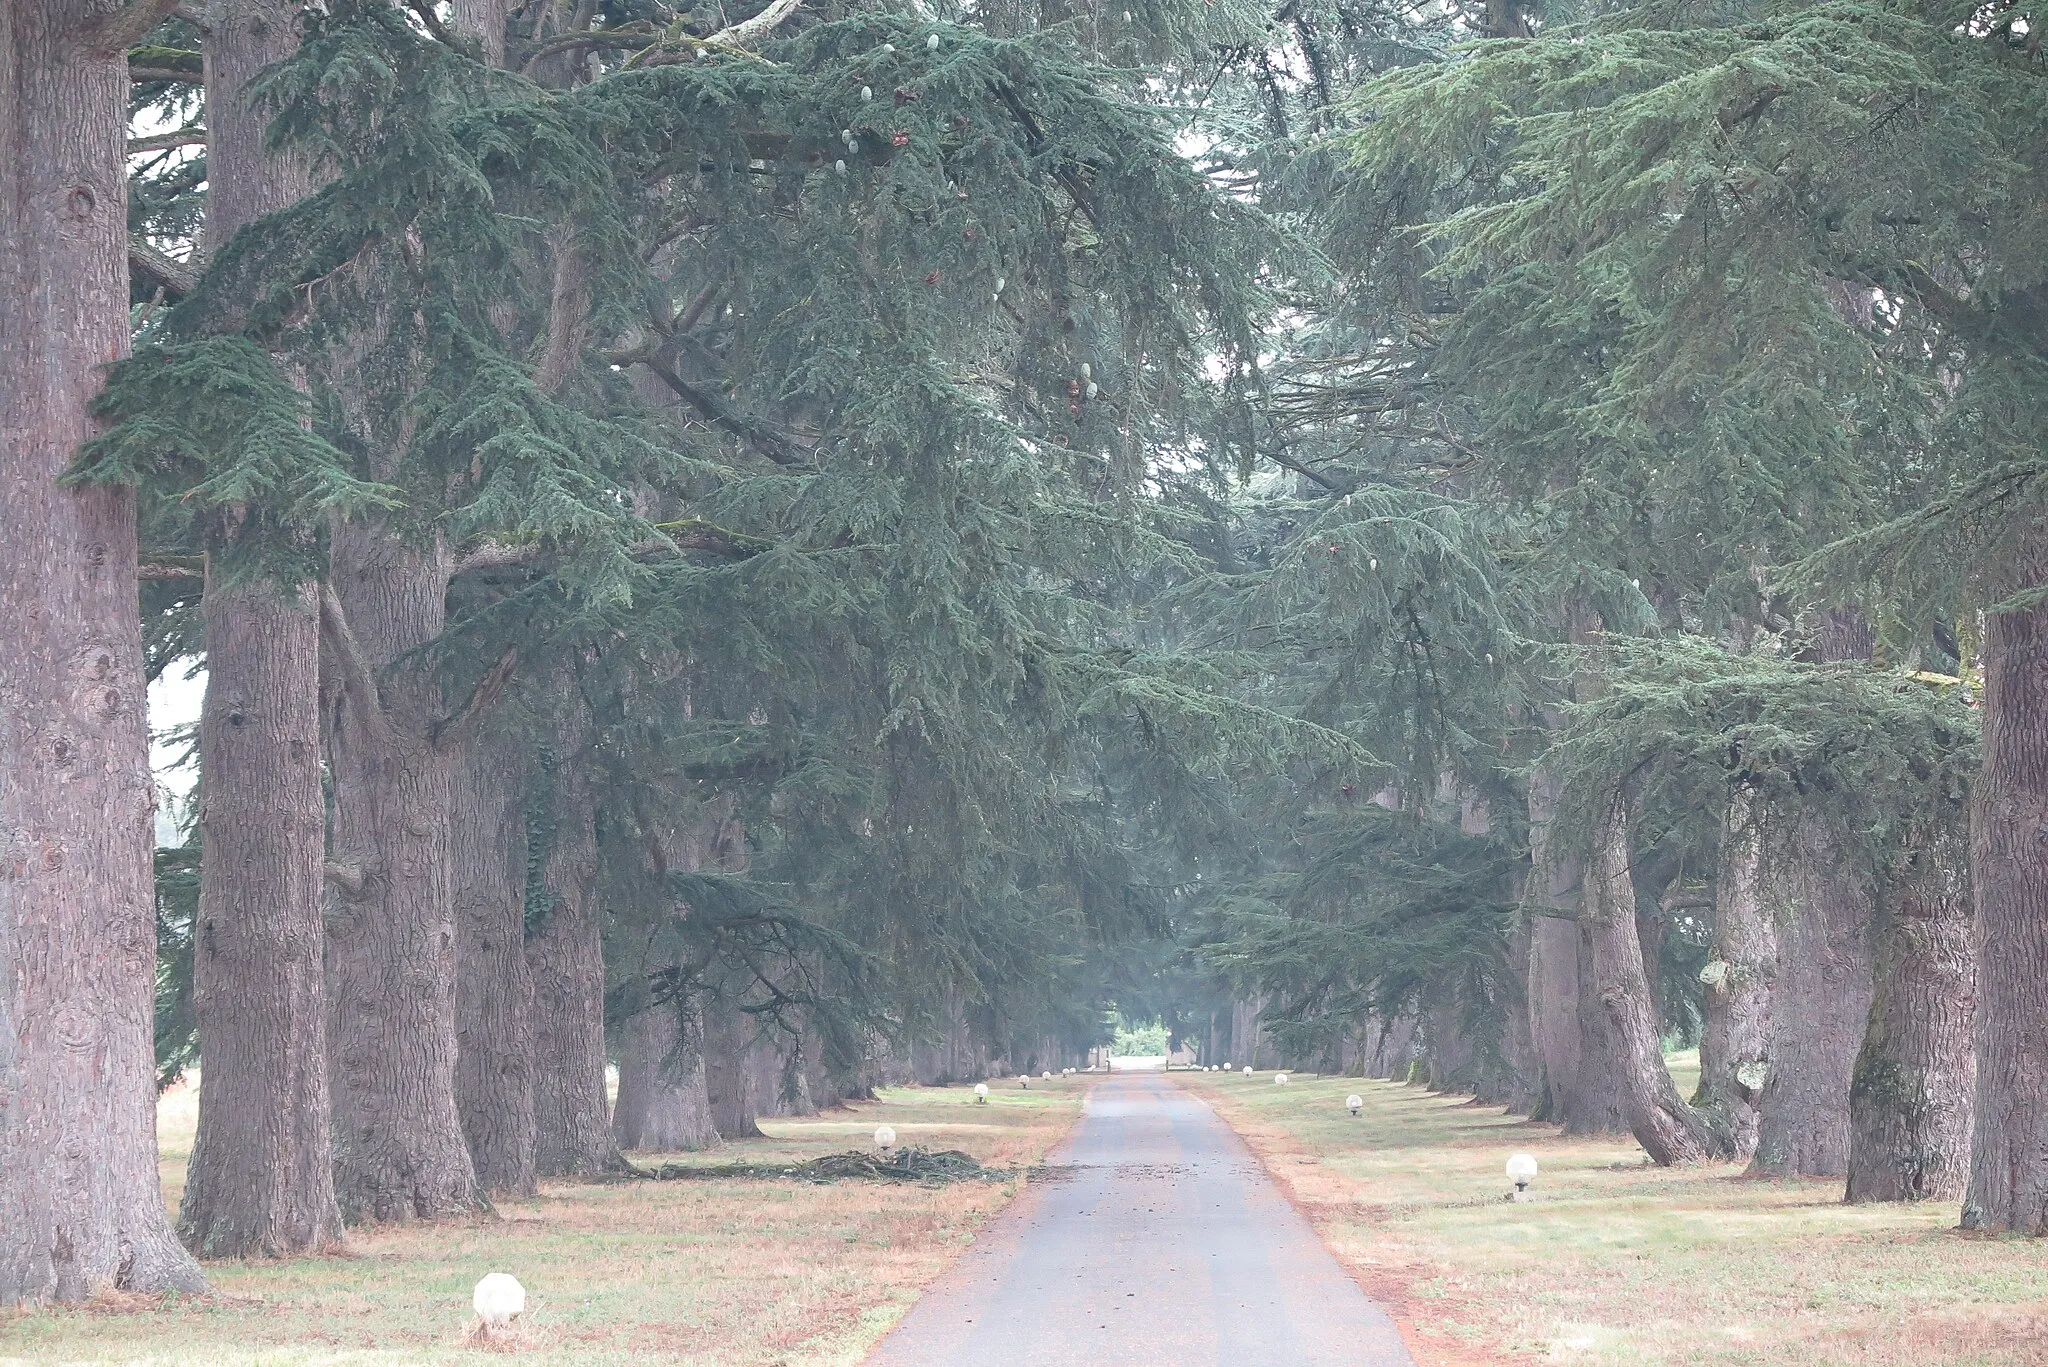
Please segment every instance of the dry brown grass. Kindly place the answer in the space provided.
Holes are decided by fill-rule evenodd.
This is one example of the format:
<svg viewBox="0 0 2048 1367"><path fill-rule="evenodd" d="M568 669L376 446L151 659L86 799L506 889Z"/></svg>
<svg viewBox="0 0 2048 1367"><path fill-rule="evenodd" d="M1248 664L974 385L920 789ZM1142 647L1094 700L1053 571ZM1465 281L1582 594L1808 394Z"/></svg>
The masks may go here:
<svg viewBox="0 0 2048 1367"><path fill-rule="evenodd" d="M854 1363L1017 1190L1017 1181L925 1188L864 1183L829 1184L720 1180L545 1185L539 1200L507 1205L498 1220L361 1230L351 1255L274 1264L214 1264L209 1269L215 1294L179 1301L129 1297L90 1307L0 1318L0 1364L201 1364L205 1367L343 1367L483 1362L498 1351L533 1366L659 1363L760 1367ZM905 1143L967 1150L986 1164L1034 1164L1071 1127L1084 1083L1035 1083L1027 1094L1005 1083L984 1107L965 1089L891 1089L879 1100L812 1119L764 1122L772 1136L689 1158L693 1162L802 1160L867 1143L875 1125L887 1120ZM529 1310L508 1342L466 1346L471 1288L483 1272L509 1270L527 1286ZM197 1102L183 1090L166 1098L160 1111L166 1198L176 1207L193 1128Z"/></svg>
<svg viewBox="0 0 2048 1367"><path fill-rule="evenodd" d="M1183 1076L1240 1131L1360 1280L1398 1318L1423 1367L1509 1362L1907 1367L2048 1365L2048 1241L1970 1238L1956 1232L1956 1206L1845 1206L1836 1182L1750 1182L1731 1168L1657 1169L1631 1140L1564 1139L1556 1129L1406 1085L1296 1075L1291 1086L1203 1073ZM1502 1164L1517 1150L1534 1153L1542 1166L1532 1203L1510 1204ZM1341 1105L1350 1091L1367 1102L1356 1120Z"/></svg>

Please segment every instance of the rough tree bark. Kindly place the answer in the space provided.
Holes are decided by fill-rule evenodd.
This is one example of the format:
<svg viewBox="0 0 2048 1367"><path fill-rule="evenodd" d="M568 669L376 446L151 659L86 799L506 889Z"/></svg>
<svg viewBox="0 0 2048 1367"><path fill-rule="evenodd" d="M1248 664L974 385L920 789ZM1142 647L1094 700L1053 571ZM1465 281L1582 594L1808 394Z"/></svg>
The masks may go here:
<svg viewBox="0 0 2048 1367"><path fill-rule="evenodd" d="M1716 1153L1746 1162L1756 1150L1759 1133L1759 1101L1768 1078L1773 994L1779 959L1776 925L1764 898L1761 846L1753 797L1745 791L1732 794L1724 813L1715 890L1713 955L1709 963L1700 1056L1701 1074L1693 1106L1701 1121L1714 1130Z"/></svg>
<svg viewBox="0 0 2048 1367"><path fill-rule="evenodd" d="M589 710L571 675L559 689L554 762L548 783L551 839L542 863L542 878L549 904L527 941L526 955L533 982L534 1103L536 1123L535 1166L541 1176L592 1175L622 1166L610 1128L605 1079L604 999L605 973L597 887L597 850Z"/></svg>
<svg viewBox="0 0 2048 1367"><path fill-rule="evenodd" d="M1962 1211L1964 1228L2048 1234L2048 838L2048 604L1990 616L1985 635L1982 761L1973 796L1971 861L1978 971L1977 1072L1970 1182ZM2018 560L2020 585L2048 583L2048 531L2037 524L2027 532Z"/></svg>
<svg viewBox="0 0 2048 1367"><path fill-rule="evenodd" d="M1849 1092L1850 1149L1846 1198L1851 1202L1956 1198L1962 1194L1969 1171L1970 1109L1978 1065L1972 1047L1978 966L1971 942L1971 904L1962 836L1915 832L1907 855L1875 920L1876 990Z"/></svg>
<svg viewBox="0 0 2048 1367"><path fill-rule="evenodd" d="M0 509L0 613L8 643L0 653L0 1177L0 1306L49 1299L77 1302L109 1288L201 1290L199 1268L174 1235L157 1180L152 1029L155 950L152 856L153 789L147 761L134 490L55 486L92 426L87 411L105 365L129 351L125 148L126 50L168 7L61 0L11 0L0 7L0 312Z"/></svg>
<svg viewBox="0 0 2048 1367"><path fill-rule="evenodd" d="M454 1079L458 1052L450 828L454 758L466 740L456 719L446 716L435 672L411 653L433 642L442 631L452 559L438 539L421 547L377 522L335 522L330 533L331 589L323 604L322 700L333 801L328 973L337 1191L345 1215L354 1220L433 1218L484 1209L456 1105ZM487 703L485 684L462 715L473 716Z"/></svg>
<svg viewBox="0 0 2048 1367"><path fill-rule="evenodd" d="M1660 1035L1645 976L1638 932L1629 840L1629 822L1624 798L1616 793L1604 807L1594 835L1586 879L1583 920L1589 932L1595 983L1621 1049L1621 1074L1629 1129L1652 1159L1662 1166L1728 1156L1727 1146L1678 1094L1663 1060Z"/></svg>
<svg viewBox="0 0 2048 1367"><path fill-rule="evenodd" d="M701 1011L687 996L648 1008L631 1017L620 1030L620 1086L614 1113L614 1135L622 1148L652 1152L672 1152L702 1149L718 1144L720 1137L713 1119L707 1086Z"/></svg>
<svg viewBox="0 0 2048 1367"><path fill-rule="evenodd" d="M1769 1071L1760 1103L1759 1140L1749 1173L1763 1177L1842 1176L1850 1170L1850 1076L1871 1015L1873 990L1870 939L1873 892L1832 837L1813 816L1805 816L1791 846L1796 853L1772 878L1789 911L1781 920L1780 969L1773 997Z"/></svg>
<svg viewBox="0 0 2048 1367"><path fill-rule="evenodd" d="M1593 983L1591 939L1580 919L1584 897L1582 861L1551 837L1560 794L1557 777L1547 766L1539 765L1531 776L1527 795L1532 859L1528 885L1526 997L1531 1045L1541 1071L1536 1117L1561 1125L1569 1133L1610 1133L1628 1128L1611 1029Z"/></svg>
<svg viewBox="0 0 2048 1367"><path fill-rule="evenodd" d="M528 774L519 742L495 733L463 748L454 777L452 849L457 958L457 1057L455 1085L458 1110L478 1183L488 1193L526 1195L534 1192L536 1131L533 1068L533 984L526 960L524 921L527 862L526 805Z"/></svg>
<svg viewBox="0 0 2048 1367"><path fill-rule="evenodd" d="M179 1232L192 1249L208 1257L279 1257L321 1251L344 1238L334 1187L329 1111L322 899L325 816L320 767L318 588L222 577L239 519L229 512L210 538L204 606L208 678L200 725L202 863L195 954L195 1009L204 1074L197 1133L180 1211ZM311 180L297 159L264 151L265 118L247 95L253 77L296 47L297 0L219 0L209 8L206 42L208 238L220 245L254 219L288 206L308 191Z"/></svg>
<svg viewBox="0 0 2048 1367"><path fill-rule="evenodd" d="M755 1070L748 1055L757 1045L755 1020L748 1014L721 1003L712 1003L705 1008L705 1058L708 1096L714 1124L720 1137L728 1140L758 1136L758 1098L755 1091Z"/></svg>

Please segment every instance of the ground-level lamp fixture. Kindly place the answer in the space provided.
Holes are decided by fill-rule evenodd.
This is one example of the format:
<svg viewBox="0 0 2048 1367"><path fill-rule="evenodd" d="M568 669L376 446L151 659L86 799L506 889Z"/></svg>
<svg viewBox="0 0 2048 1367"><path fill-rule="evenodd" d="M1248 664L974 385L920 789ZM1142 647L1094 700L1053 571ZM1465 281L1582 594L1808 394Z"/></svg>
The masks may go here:
<svg viewBox="0 0 2048 1367"><path fill-rule="evenodd" d="M975 1099L977 1104L987 1104L989 1089L986 1083L977 1083L974 1088Z"/></svg>
<svg viewBox="0 0 2048 1367"><path fill-rule="evenodd" d="M1538 1161L1531 1155L1519 1152L1508 1159L1505 1166L1506 1174L1515 1184L1511 1199L1518 1202L1530 1199L1528 1188L1538 1172Z"/></svg>
<svg viewBox="0 0 2048 1367"><path fill-rule="evenodd" d="M1346 1097L1346 1105L1351 1115L1355 1117L1359 1115L1363 1102L1362 1097L1356 1093Z"/></svg>
<svg viewBox="0 0 2048 1367"><path fill-rule="evenodd" d="M513 1320L524 1312L526 1300L524 1289L520 1282L509 1273L496 1272L485 1275L475 1286L472 1303L486 1337L500 1335L510 1331Z"/></svg>
<svg viewBox="0 0 2048 1367"><path fill-rule="evenodd" d="M877 1147L886 1152L894 1146L897 1137L893 1127L884 1124L877 1127L874 1133L874 1141Z"/></svg>

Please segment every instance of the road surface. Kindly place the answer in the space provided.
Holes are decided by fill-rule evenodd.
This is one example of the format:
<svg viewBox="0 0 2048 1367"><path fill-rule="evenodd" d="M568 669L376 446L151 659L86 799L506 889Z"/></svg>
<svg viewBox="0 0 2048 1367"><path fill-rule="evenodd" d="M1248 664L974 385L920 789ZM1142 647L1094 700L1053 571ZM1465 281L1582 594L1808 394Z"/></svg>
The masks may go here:
<svg viewBox="0 0 2048 1367"><path fill-rule="evenodd" d="M1077 1132L1048 1160L1054 1171L982 1231L973 1249L932 1286L866 1361L872 1367L1308 1367L1414 1367L1394 1325L1337 1262L1243 1144L1212 1110L1159 1074L1130 1073L1093 1084Z"/></svg>

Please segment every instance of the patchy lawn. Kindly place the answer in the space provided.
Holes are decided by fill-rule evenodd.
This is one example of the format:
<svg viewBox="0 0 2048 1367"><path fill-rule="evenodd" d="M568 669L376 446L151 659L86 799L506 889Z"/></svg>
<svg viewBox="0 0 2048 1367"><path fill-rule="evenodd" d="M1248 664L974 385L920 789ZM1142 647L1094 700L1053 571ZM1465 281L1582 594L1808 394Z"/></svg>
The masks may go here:
<svg viewBox="0 0 2048 1367"><path fill-rule="evenodd" d="M1655 1169L1631 1139L1563 1139L1555 1129L1409 1085L1297 1074L1285 1088L1260 1075L1175 1074L1232 1122L1369 1290L1397 1317L1423 1367L1505 1362L1589 1364L1753 1364L2012 1367L2048 1363L2048 1240L1978 1238L1958 1234L1956 1205L1845 1206L1837 1182L1758 1182L1729 1167ZM1516 1151L1532 1152L1542 1166L1530 1203L1509 1204L1503 1164ZM1355 1120L1342 1103L1354 1091L1366 1104Z"/></svg>
<svg viewBox="0 0 2048 1367"><path fill-rule="evenodd" d="M18 1364L200 1364L204 1367L392 1367L491 1360L462 1345L472 1286L488 1270L512 1271L529 1291L528 1327L517 1360L534 1364L716 1364L721 1367L853 1364L1016 1193L1018 1180L927 1188L859 1182L828 1184L724 1180L546 1184L538 1200L504 1205L501 1220L358 1231L353 1256L268 1264L211 1264L212 1295L170 1303L140 1298L83 1309L0 1316L0 1367ZM810 1119L763 1121L772 1138L727 1145L688 1162L794 1162L870 1143L875 1124L891 1123L901 1143L966 1150L988 1165L1035 1164L1074 1123L1085 1082L1034 1082L1025 1093L1013 1081L994 1083L989 1105L975 1105L970 1089L890 1089L878 1100ZM176 1207L196 1120L196 1097L183 1087L165 1098L159 1113L166 1199Z"/></svg>

